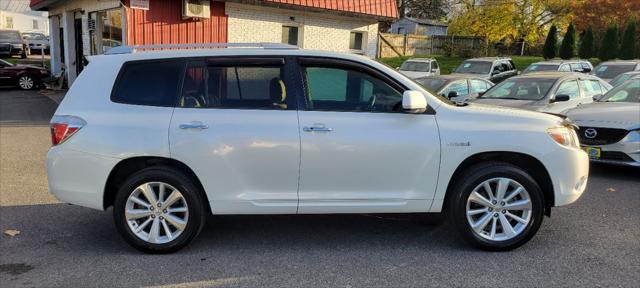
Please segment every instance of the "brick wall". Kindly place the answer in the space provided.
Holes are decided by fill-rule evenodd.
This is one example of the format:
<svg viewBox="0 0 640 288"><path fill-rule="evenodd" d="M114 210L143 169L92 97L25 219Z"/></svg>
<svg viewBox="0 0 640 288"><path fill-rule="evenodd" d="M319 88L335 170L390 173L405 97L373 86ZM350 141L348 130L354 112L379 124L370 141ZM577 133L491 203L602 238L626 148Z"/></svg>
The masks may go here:
<svg viewBox="0 0 640 288"><path fill-rule="evenodd" d="M273 42L280 43L282 39L282 25L299 27L299 46L303 48L344 52L349 52L350 31L365 31L364 51L367 56L372 57L376 56L378 23L376 19L357 16L350 17L342 16L333 16L330 11L323 13L308 12L296 10L281 9L227 2L225 9L228 19L228 42Z"/></svg>

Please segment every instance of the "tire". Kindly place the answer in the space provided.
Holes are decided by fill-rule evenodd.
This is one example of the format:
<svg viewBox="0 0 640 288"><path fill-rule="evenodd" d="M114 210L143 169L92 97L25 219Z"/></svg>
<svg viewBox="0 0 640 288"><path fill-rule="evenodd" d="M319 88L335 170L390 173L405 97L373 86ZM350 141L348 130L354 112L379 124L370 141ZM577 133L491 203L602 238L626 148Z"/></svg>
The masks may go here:
<svg viewBox="0 0 640 288"><path fill-rule="evenodd" d="M31 90L37 87L38 86L35 80L31 75L27 74L25 74L18 76L18 78L17 85L23 90Z"/></svg>
<svg viewBox="0 0 640 288"><path fill-rule="evenodd" d="M201 190L192 179L180 171L170 167L160 166L153 166L132 174L119 189L115 198L113 214L117 229L126 242L135 248L145 253L160 254L174 252L184 247L196 238L201 231L206 221L206 210L205 199ZM167 203L176 189L182 198L164 208L147 208L130 199L134 196L147 204L151 203L146 196L142 187L147 184L153 191L153 197L160 198L160 186L164 184L164 199ZM144 215L151 215L132 220L127 218L126 210L133 211L145 211ZM153 229L156 224L158 234L151 233L151 229ZM172 210L181 211L186 207L186 212L167 212ZM140 228L141 232L136 233L133 229ZM174 226L170 223L179 223L180 225ZM144 226L146 221L151 221ZM168 228L171 233L166 233ZM161 200L157 203L165 202Z"/></svg>
<svg viewBox="0 0 640 288"><path fill-rule="evenodd" d="M475 165L464 171L460 176L458 181L450 192L454 193L448 200L447 213L450 220L465 241L478 248L491 251L508 251L521 246L527 242L535 235L543 221L544 208L543 195L539 185L526 171L512 164L500 162L487 162ZM506 186L504 197L499 198L498 185ZM486 183L495 198L488 197ZM489 201L491 205L477 204L489 199L498 201ZM472 228L472 223L477 224L476 229ZM482 196L486 199L479 199L476 195ZM527 219L527 222L519 222ZM509 195L514 198L508 199ZM519 218L512 218L512 215ZM468 216L467 211L471 211ZM482 226L483 222L487 226Z"/></svg>

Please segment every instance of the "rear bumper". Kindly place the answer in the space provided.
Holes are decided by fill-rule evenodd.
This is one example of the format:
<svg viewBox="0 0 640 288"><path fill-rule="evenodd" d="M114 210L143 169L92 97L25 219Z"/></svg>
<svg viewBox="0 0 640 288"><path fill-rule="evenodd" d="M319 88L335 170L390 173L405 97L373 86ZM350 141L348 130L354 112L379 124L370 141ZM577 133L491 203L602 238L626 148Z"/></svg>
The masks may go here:
<svg viewBox="0 0 640 288"><path fill-rule="evenodd" d="M113 168L121 159L107 157L65 149L57 146L51 148L47 155L46 165L50 192L58 199L63 202L95 209L103 210L103 200L104 188L109 175Z"/></svg>
<svg viewBox="0 0 640 288"><path fill-rule="evenodd" d="M561 206L570 204L576 201L582 194L586 188L589 171L589 159L587 153L577 148L559 147L561 148L545 156L543 163L550 163L547 168L553 184L555 201L553 206Z"/></svg>

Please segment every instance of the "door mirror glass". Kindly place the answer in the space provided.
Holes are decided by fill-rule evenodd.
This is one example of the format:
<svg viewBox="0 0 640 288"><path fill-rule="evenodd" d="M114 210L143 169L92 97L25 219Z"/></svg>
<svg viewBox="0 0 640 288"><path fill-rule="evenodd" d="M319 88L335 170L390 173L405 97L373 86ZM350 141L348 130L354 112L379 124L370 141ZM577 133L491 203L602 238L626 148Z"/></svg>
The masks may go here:
<svg viewBox="0 0 640 288"><path fill-rule="evenodd" d="M412 113L421 113L425 111L427 107L427 102L425 96L421 92L413 90L408 90L403 93L402 103L403 109L407 110L407 112Z"/></svg>
<svg viewBox="0 0 640 288"><path fill-rule="evenodd" d="M595 94L597 95L593 95L592 98L594 101L599 101L601 98L602 100L603 94Z"/></svg>
<svg viewBox="0 0 640 288"><path fill-rule="evenodd" d="M559 94L561 95L556 95L554 101L551 102L563 102L568 101L570 100L570 96L565 94Z"/></svg>
<svg viewBox="0 0 640 288"><path fill-rule="evenodd" d="M448 99L450 99L458 97L458 93L455 91L450 91L447 96Z"/></svg>

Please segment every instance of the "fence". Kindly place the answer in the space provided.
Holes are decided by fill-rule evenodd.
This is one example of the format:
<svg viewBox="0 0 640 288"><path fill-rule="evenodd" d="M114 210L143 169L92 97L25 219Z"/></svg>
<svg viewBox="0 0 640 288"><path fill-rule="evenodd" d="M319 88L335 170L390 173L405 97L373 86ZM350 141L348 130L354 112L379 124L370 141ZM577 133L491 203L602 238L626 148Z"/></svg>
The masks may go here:
<svg viewBox="0 0 640 288"><path fill-rule="evenodd" d="M378 57L391 57L402 56L425 55L447 55L470 56L486 55L486 46L484 37L468 36L442 35L428 36L418 35L379 33L378 50Z"/></svg>

